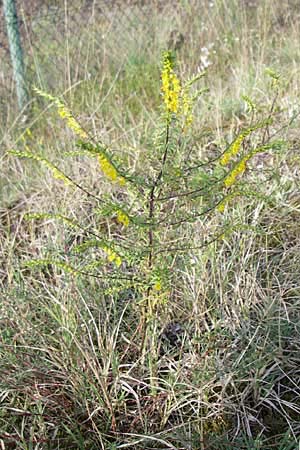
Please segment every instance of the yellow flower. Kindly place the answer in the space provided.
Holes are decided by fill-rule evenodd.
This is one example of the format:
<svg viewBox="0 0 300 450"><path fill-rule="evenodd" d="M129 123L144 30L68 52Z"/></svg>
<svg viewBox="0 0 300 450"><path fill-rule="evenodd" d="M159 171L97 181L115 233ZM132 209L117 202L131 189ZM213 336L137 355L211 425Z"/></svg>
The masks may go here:
<svg viewBox="0 0 300 450"><path fill-rule="evenodd" d="M53 172L52 173L52 174L56 179L63 180L66 185L73 185L73 183L71 179L67 177L64 173L53 164L45 158L37 154L31 153L28 146L26 146L26 151L20 151L12 150L8 152L16 156L28 158L36 161L40 162Z"/></svg>
<svg viewBox="0 0 300 450"><path fill-rule="evenodd" d="M177 113L179 108L179 100L181 89L180 81L174 72L172 68L170 55L167 51L164 55L163 67L161 75L163 96L167 111L167 112L172 113Z"/></svg>
<svg viewBox="0 0 300 450"><path fill-rule="evenodd" d="M242 143L247 135L248 134L242 133L234 140L234 141L225 152L222 157L220 161L221 165L225 166L226 165L227 165L231 158L236 155L239 151Z"/></svg>
<svg viewBox="0 0 300 450"><path fill-rule="evenodd" d="M113 182L117 182L122 186L125 184L125 180L123 176L118 176L118 173L116 169L110 161L104 154L99 154L98 159L101 169L106 176Z"/></svg>
<svg viewBox="0 0 300 450"><path fill-rule="evenodd" d="M107 258L109 262L113 263L118 267L122 264L122 260L120 256L113 250L110 248L106 246L104 246L103 249L107 255Z"/></svg>
<svg viewBox="0 0 300 450"><path fill-rule="evenodd" d="M232 186L236 180L238 176L243 174L246 169L246 164L249 160L256 152L257 151L253 151L244 156L238 164L236 164L232 171L225 177L224 182L225 186L228 187Z"/></svg>
<svg viewBox="0 0 300 450"><path fill-rule="evenodd" d="M154 285L154 290L159 291L161 290L161 281L159 280L157 280Z"/></svg>
<svg viewBox="0 0 300 450"><path fill-rule="evenodd" d="M128 215L122 211L120 209L117 213L117 218L118 222L122 224L126 227L128 226L130 221Z"/></svg>
<svg viewBox="0 0 300 450"><path fill-rule="evenodd" d="M52 171L53 177L59 180L62 180L66 186L72 186L73 184L73 182L69 179L67 178L65 174L55 167L50 167L50 168Z"/></svg>
<svg viewBox="0 0 300 450"><path fill-rule="evenodd" d="M120 176L118 178L118 182L120 186L124 186L126 182L124 177Z"/></svg>
<svg viewBox="0 0 300 450"><path fill-rule="evenodd" d="M64 103L59 100L59 98L55 97L36 88L33 89L41 96L53 102L56 106L58 110L60 117L64 119L71 130L75 131L73 132L82 138L85 139L89 136L87 134L82 128L71 112L64 104Z"/></svg>
<svg viewBox="0 0 300 450"><path fill-rule="evenodd" d="M223 166L227 165L230 160L233 156L236 156L239 151L242 144L245 138L251 134L253 132L268 125L272 124L272 120L273 119L269 118L268 119L248 128L240 133L233 142L224 153L222 157L220 158L220 162Z"/></svg>
<svg viewBox="0 0 300 450"><path fill-rule="evenodd" d="M226 202L225 199L223 200L218 204L217 209L220 213L223 213L225 209Z"/></svg>
<svg viewBox="0 0 300 450"><path fill-rule="evenodd" d="M58 109L58 112L61 117L61 118L65 119L69 128L73 130L75 134L84 139L88 137L87 133L85 132L77 121L72 114L66 107L64 104L57 99L57 101L55 102Z"/></svg>
<svg viewBox="0 0 300 450"><path fill-rule="evenodd" d="M168 114L169 116L171 113L179 115L183 118L183 131L185 131L191 124L193 120L192 110L195 99L190 94L190 88L194 82L195 82L201 77L197 76L195 77L188 83L182 87L179 79L173 69L172 58L170 52L165 52L163 56L163 66L161 74L163 100Z"/></svg>
<svg viewBox="0 0 300 450"><path fill-rule="evenodd" d="M103 172L107 177L113 181L116 181L118 175L116 170L109 160L102 154L98 156L99 163L101 168Z"/></svg>

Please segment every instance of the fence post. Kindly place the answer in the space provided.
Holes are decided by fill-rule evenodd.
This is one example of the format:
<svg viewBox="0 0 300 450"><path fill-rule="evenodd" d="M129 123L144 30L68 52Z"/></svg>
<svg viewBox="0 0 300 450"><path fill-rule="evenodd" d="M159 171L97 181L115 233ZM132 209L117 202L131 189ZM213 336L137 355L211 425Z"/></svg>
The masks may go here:
<svg viewBox="0 0 300 450"><path fill-rule="evenodd" d="M26 87L25 69L19 29L15 0L3 0L3 6L7 29L7 33L9 42L10 54L16 87L18 102L19 109L22 110L26 105L28 101L28 97Z"/></svg>

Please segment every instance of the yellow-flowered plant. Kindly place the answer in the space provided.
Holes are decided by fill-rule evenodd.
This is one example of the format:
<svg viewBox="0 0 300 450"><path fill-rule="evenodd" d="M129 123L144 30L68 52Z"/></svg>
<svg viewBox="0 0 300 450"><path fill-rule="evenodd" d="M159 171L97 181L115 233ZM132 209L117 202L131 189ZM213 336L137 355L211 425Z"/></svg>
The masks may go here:
<svg viewBox="0 0 300 450"><path fill-rule="evenodd" d="M226 195L218 204L216 208L219 212L223 213L227 204L231 200L235 197L239 195L239 191L234 190L234 191Z"/></svg>
<svg viewBox="0 0 300 450"><path fill-rule="evenodd" d="M161 304L177 289L176 272L177 256L188 253L191 245L193 224L203 217L216 211L223 212L229 201L237 195L242 195L240 187L233 187L245 172L248 161L256 152L268 150L265 128L271 124L272 118L253 124L254 110L251 101L247 98L251 111L250 125L240 132L222 155L208 161L199 150L199 143L190 136L186 139L185 130L190 127L194 119L193 111L196 99L203 91L193 92L193 86L204 74L198 74L187 82L182 81L175 72L171 52L165 52L163 56L161 75L162 112L156 135L156 140L143 153L142 164L135 164L128 154L124 157L121 151L117 156L109 146L98 142L85 131L67 106L58 98L37 89L36 93L55 104L59 115L80 139L75 148L70 149L67 156L90 156L105 176L106 180L112 188L96 194L72 179L44 157L29 150L24 141L25 150L11 151L15 155L38 161L48 168L55 177L81 191L90 198L95 220L85 221L84 226L62 214L31 214L31 218L56 218L79 236L79 243L70 246L66 254L67 263L54 264L72 274L80 273L80 269L91 271L91 275L100 278L106 292L117 292L124 289L125 279L131 289L137 288L141 310L141 330L144 335L141 339L143 349L153 341L149 327L156 326L153 316L159 317ZM262 129L256 142L257 146L252 144L252 133ZM201 248L210 240L203 237ZM184 232L180 235L181 225L185 226ZM40 266L36 261L31 267ZM50 263L45 258L41 263ZM82 254L86 256L83 265ZM115 283L112 290L110 283Z"/></svg>
<svg viewBox="0 0 300 450"><path fill-rule="evenodd" d="M250 132L245 132L240 134L230 146L226 152L225 152L220 161L220 163L224 166L228 164L231 158L237 155L246 136L250 134Z"/></svg>
<svg viewBox="0 0 300 450"><path fill-rule="evenodd" d="M106 246L104 246L102 247L107 256L108 261L115 264L118 268L122 264L122 260L120 256L111 248Z"/></svg>
<svg viewBox="0 0 300 450"><path fill-rule="evenodd" d="M58 109L58 113L66 122L69 128L77 135L81 138L83 139L87 139L88 138L88 134L86 132L75 118L73 114L60 99L49 94L37 88L34 88L35 92L39 94L42 97L53 102L57 108Z"/></svg>
<svg viewBox="0 0 300 450"><path fill-rule="evenodd" d="M177 76L174 72L170 52L165 52L163 60L163 66L161 74L162 85L162 89L163 97L166 109L168 113L177 113L179 109L179 101L181 90L181 85L179 80Z"/></svg>
<svg viewBox="0 0 300 450"><path fill-rule="evenodd" d="M230 160L238 154L245 139L249 136L255 131L266 126L272 124L272 119L268 119L264 121L259 123L254 126L251 126L240 133L235 139L222 156L220 160L221 165L226 166L230 161Z"/></svg>
<svg viewBox="0 0 300 450"><path fill-rule="evenodd" d="M161 79L162 85L161 87L164 105L167 115L167 122L172 117L177 119L181 118L183 122L182 131L185 132L191 125L193 121L193 112L194 104L197 99L204 91L199 91L192 95L191 92L191 86L197 82L201 78L206 74L204 73L200 73L193 77L186 83L182 83L177 75L174 71L174 67L173 58L171 52L164 52L163 57L163 65L161 73Z"/></svg>
<svg viewBox="0 0 300 450"><path fill-rule="evenodd" d="M224 184L227 188L232 186L236 181L238 177L242 175L245 171L247 167L247 163L252 157L258 153L260 153L265 152L271 148L273 147L269 145L263 145L251 151L244 156L242 158L233 168L224 179ZM275 147L278 143L279 142L274 142L273 146Z"/></svg>
<svg viewBox="0 0 300 450"><path fill-rule="evenodd" d="M129 217L124 211L120 210L118 210L117 215L117 221L122 224L126 227L129 225L130 221Z"/></svg>
<svg viewBox="0 0 300 450"><path fill-rule="evenodd" d="M106 155L102 154L98 155L98 159L101 169L103 172L111 181L116 182L120 185L123 186L125 185L125 178L121 176L120 177L116 168L108 158Z"/></svg>
<svg viewBox="0 0 300 450"><path fill-rule="evenodd" d="M160 291L162 289L162 285L161 280L157 280L154 284L154 286L153 286L155 291Z"/></svg>
<svg viewBox="0 0 300 450"><path fill-rule="evenodd" d="M62 180L66 186L73 186L74 184L70 177L66 176L65 173L45 158L40 155L32 153L28 148L26 145L25 149L25 151L14 150L10 150L9 153L15 156L16 156L29 159L34 160L39 162L48 168L52 173L53 177L59 180Z"/></svg>
<svg viewBox="0 0 300 450"><path fill-rule="evenodd" d="M246 163L249 159L249 157L247 154L242 160L238 162L230 173L226 176L224 180L224 184L227 188L233 185L235 182L238 176L243 174L246 169Z"/></svg>

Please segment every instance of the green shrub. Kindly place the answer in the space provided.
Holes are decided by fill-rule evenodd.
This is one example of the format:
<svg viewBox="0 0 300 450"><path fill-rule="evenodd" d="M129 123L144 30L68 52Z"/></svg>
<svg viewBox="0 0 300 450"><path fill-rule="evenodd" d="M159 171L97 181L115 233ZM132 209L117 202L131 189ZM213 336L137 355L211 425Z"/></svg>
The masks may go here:
<svg viewBox="0 0 300 450"><path fill-rule="evenodd" d="M264 118L257 120L254 103L247 97L243 97L250 111L248 123L226 147L210 159L200 153L192 132L194 104L205 89L196 90L195 86L205 74L201 73L186 81L181 81L175 73L172 52L165 52L161 71L162 95L161 113L151 139L151 144L140 157L139 162L117 156L110 147L94 140L88 131L84 130L62 100L38 90L35 92L53 103L61 117L79 138L75 150L64 155L71 156L87 155L95 159L110 188L108 192L97 196L88 191L51 162L42 156L27 150L12 150L12 154L38 161L50 169L55 177L92 198L95 203L94 214L111 222L108 233L89 228L65 216L35 212L27 215L29 219L55 218L84 234L84 238L65 259L57 260L52 258L32 260L26 263L30 268L54 265L74 275L86 275L100 279L107 293L115 295L127 289L134 290L139 306L139 328L141 339L140 346L142 353L151 348L153 357L157 343L153 342L155 318L162 313L164 306L172 298L176 284L176 267L181 255L187 255L194 249L190 243L195 232L194 223L214 214L220 214L242 195L256 195L243 180L250 160L256 155L279 147L281 143L272 139L270 135L276 96L271 109ZM203 235L201 247L221 239L234 228L231 223L224 225ZM278 84L279 76L270 72L274 85ZM90 261L83 264L88 254Z"/></svg>

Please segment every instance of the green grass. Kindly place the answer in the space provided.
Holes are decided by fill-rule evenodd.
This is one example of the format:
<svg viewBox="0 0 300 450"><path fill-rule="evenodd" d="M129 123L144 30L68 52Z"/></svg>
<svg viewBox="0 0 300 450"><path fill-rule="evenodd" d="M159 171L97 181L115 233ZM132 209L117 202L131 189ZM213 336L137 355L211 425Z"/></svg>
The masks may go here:
<svg viewBox="0 0 300 450"><path fill-rule="evenodd" d="M139 298L137 292L125 290L118 294L107 294L100 280L87 277L74 278L50 266L34 273L23 265L24 261L37 257L64 256L83 238L80 234L53 220L27 222L23 216L32 210L64 214L103 232L111 225L93 212L95 203L76 190L67 188L37 163L18 159L4 154L1 158L0 203L0 446L5 449L152 449L264 449L297 450L300 437L299 321L300 303L299 268L300 264L298 118L280 133L286 144L280 152L255 158L249 167L246 183L262 195L233 201L223 214L205 218L191 227L196 233L191 246L201 246L203 234L217 230L223 225L249 225L248 231L239 226L221 241L176 257L176 279L170 300L160 308L153 324L153 343L164 350L155 357L155 367L150 367L139 351ZM167 45L176 46L179 71L186 77L193 74L206 59L211 62L203 86L210 89L198 102L190 142L195 142L198 159L216 156L247 122L249 115L242 95L248 95L258 106L257 117L266 116L275 95L265 69L270 67L281 74L274 131L281 128L299 108L300 22L298 1L219 1L199 7L199 2L183 2L175 7L164 3L146 9L148 33L143 33L141 7L127 6L126 17L135 17L135 35L123 17L114 17L114 28L97 12L83 33L69 34L69 46L53 49L53 25L49 19L43 20L43 46L33 45L35 71L39 69L40 78L32 74L32 83L54 94L62 93L83 126L133 166L146 171L149 166L147 150L159 115L160 95L160 53ZM3 149L28 147L50 159L94 194L110 191L93 159L64 159L63 152L74 149L74 137L58 117L54 110L35 98L27 124L11 112L1 128ZM180 240L189 233L190 227L179 227L176 238ZM108 30L105 43L99 40L99 25ZM56 38L63 40L63 26Z"/></svg>

